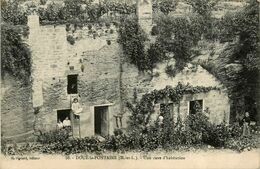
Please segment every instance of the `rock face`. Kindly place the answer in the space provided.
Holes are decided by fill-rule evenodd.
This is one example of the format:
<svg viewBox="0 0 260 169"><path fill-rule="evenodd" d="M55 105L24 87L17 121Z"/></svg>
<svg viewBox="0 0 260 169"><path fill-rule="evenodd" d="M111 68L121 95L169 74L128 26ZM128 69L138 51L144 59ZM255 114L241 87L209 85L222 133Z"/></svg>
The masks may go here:
<svg viewBox="0 0 260 169"><path fill-rule="evenodd" d="M67 114L73 122L74 118L70 110L73 99L77 97L84 111L81 114L79 123L72 122L74 135L78 137L82 137L95 135L112 134L115 128L126 128L128 117L131 113L125 106L125 102L133 102L136 93L139 100L142 95L155 89L161 89L168 85L175 86L180 82L184 84L188 83L193 86L209 86L223 88L219 91L212 91L205 93L201 93L194 95L185 95L182 101L177 105L173 105L173 116L175 120L177 111L183 119L191 112L191 104L196 100L201 102L203 110L210 110L210 119L213 123L228 122L229 118L230 104L224 87L217 81L215 77L202 68L190 65L172 79L166 75L164 70L167 63L158 64L158 72L159 76L153 78L150 74L139 72L135 66L130 64L123 60L123 56L121 48L117 41L116 27L113 34L110 30L101 32L101 28L96 30L95 37L89 34L88 28L83 27L82 30L78 30L73 34L67 33L65 25L53 26L54 25L40 26L38 16L30 16L28 19L28 24L30 31L28 42L32 53L32 87L23 88L13 85L11 89L6 91L2 98L2 105L1 109L2 117L2 133L4 138L21 141L26 137L33 134L34 130L46 131L55 130L58 119ZM151 30L151 16L146 14L139 16L140 25L148 32ZM73 36L76 40L74 45L69 44L67 40L68 35ZM157 104L155 117L159 114L160 104ZM148 0L148 4L140 8L144 8L151 12ZM33 109L38 110L36 115Z"/></svg>
<svg viewBox="0 0 260 169"><path fill-rule="evenodd" d="M32 89L31 91L31 86L23 87L15 81L10 78L6 77L1 86L1 133L2 138L11 141L25 141L33 139L33 135L34 129L33 131L34 119L34 113L32 105L31 95Z"/></svg>

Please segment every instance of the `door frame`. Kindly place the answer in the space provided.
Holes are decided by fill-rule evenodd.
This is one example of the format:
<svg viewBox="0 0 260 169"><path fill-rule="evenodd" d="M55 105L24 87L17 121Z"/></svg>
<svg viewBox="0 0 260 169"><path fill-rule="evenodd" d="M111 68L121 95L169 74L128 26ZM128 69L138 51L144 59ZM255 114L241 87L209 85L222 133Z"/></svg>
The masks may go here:
<svg viewBox="0 0 260 169"><path fill-rule="evenodd" d="M95 107L103 107L107 106L108 110L107 111L107 128L108 132L107 132L109 136L110 132L110 115L111 111L110 113L111 106L115 105L112 103L108 103L106 104L100 104L91 106L93 107L93 120L94 122L93 127L94 131L93 135L97 134L95 132Z"/></svg>

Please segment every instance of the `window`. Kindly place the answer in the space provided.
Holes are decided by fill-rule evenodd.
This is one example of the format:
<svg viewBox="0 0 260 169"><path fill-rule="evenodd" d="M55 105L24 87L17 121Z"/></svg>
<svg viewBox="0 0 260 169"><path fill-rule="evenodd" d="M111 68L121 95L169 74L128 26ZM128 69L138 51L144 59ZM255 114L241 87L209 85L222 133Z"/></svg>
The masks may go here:
<svg viewBox="0 0 260 169"><path fill-rule="evenodd" d="M68 116L69 121L70 119L70 109L67 109L63 110L57 110L57 122L59 122L59 119L62 123Z"/></svg>
<svg viewBox="0 0 260 169"><path fill-rule="evenodd" d="M199 112L202 112L203 106L203 100L193 100L195 101L190 101L189 108L189 113L191 114L195 114Z"/></svg>
<svg viewBox="0 0 260 169"><path fill-rule="evenodd" d="M67 80L68 78L67 93L70 94L77 94L78 90L77 92L77 79L78 75L68 75L68 76Z"/></svg>

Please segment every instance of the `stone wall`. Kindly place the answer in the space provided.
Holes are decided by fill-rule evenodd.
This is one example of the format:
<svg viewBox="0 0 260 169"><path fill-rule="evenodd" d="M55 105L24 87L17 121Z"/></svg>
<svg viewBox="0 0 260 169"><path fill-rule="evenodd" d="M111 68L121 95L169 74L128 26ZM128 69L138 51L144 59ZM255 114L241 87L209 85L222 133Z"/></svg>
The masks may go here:
<svg viewBox="0 0 260 169"><path fill-rule="evenodd" d="M122 78L123 92L123 102L133 102L134 98L134 93L136 92L138 101L140 100L143 94L147 93L155 89L159 90L164 88L168 85L175 87L179 82L183 84L189 84L192 86L217 87L222 89L220 91L214 90L206 93L202 93L191 95L184 95L184 96L179 105L174 105L174 112L178 114L179 113L182 120L186 120L185 119L189 113L189 102L195 100L203 100L203 110L209 109L210 113L209 117L211 122L218 124L222 122L229 122L230 104L227 91L225 87L212 75L200 66L189 64L185 67L183 71L179 73L174 77L169 77L165 72L166 63L158 64L156 69L154 69L154 73L158 73L160 76L152 77L151 75L138 72L134 66L126 63L123 66ZM131 113L127 108L126 108L124 110L126 118L127 120ZM174 116L174 119L177 120L177 116ZM156 118L159 114L153 116ZM157 113L159 113L159 109L157 109Z"/></svg>
<svg viewBox="0 0 260 169"><path fill-rule="evenodd" d="M165 73L165 66L170 63L160 63L154 73L158 72L159 76L154 76L148 73L143 72L139 72L135 66L123 60L122 50L116 40L117 34L101 36L102 33L95 38L91 36L85 36L85 28L76 32L77 37L84 36L86 37L77 39L74 45L69 44L66 38L68 34L64 25L55 26L51 25L45 26L40 26L37 16L29 16L28 21L30 32L28 42L32 52L32 92L27 88L13 88L3 99L2 110L4 117L2 121L3 136L14 136L31 132L35 130L47 131L56 129L57 119L57 110L70 109L72 98L78 97L83 107L80 123L81 124L81 137L94 135L94 106L106 105L109 106L109 132L111 135L116 127L115 116L123 115L123 128L127 127L128 116L132 113L125 107L125 102L134 100L134 92L136 91L138 100L144 94L155 89L162 89L167 85L176 86L178 82L189 83L194 86L213 86L221 87L221 85L214 77L201 67L197 68L190 65L174 78L168 77ZM224 90L219 93L215 91L203 94L199 94L191 96L185 96L182 101L179 109L183 118L187 117L189 101L196 99L204 99L204 108L209 106L211 122L220 123L224 118L228 119L229 113L229 104L226 92ZM67 76L78 74L78 94L73 95L67 94ZM39 108L39 112L35 115L32 108ZM111 44L106 43L109 39Z"/></svg>
<svg viewBox="0 0 260 169"><path fill-rule="evenodd" d="M16 81L14 79L5 77L5 78L1 83L1 134L2 138L11 141L28 141L34 139L33 136L34 114L32 106L31 93L31 86L22 86Z"/></svg>
<svg viewBox="0 0 260 169"><path fill-rule="evenodd" d="M115 115L120 114L120 106L119 87L120 83L119 78L120 74L119 59L121 55L120 48L116 41L116 37L112 36L97 36L96 38L84 35L86 31L85 28L74 33L78 36L86 36L77 40L74 45L69 44L66 39L67 35L71 32L66 32L64 25L56 26L40 26L31 22L39 22L34 18L29 19L30 30L29 43L32 50L33 70L32 74L33 86L33 106L41 108L36 117L36 130L47 131L56 129L57 119L57 110L70 109L73 97L78 97L83 108L80 121L82 137L94 135L94 106L109 105L109 113L110 129L109 131L111 135L115 126ZM78 93L74 95L66 93L68 84L67 75L78 75ZM108 37L111 43L107 43Z"/></svg>

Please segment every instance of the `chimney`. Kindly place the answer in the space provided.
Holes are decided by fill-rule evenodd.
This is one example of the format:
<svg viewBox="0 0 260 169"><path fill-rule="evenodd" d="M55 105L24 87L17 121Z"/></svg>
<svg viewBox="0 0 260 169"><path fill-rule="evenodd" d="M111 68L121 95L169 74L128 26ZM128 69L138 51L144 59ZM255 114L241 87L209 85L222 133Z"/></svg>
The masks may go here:
<svg viewBox="0 0 260 169"><path fill-rule="evenodd" d="M137 0L137 12L138 20L139 24L144 31L149 35L151 31L152 27L152 13L153 15L152 6L152 0Z"/></svg>
<svg viewBox="0 0 260 169"><path fill-rule="evenodd" d="M40 27L39 18L40 17L36 14L32 14L34 15L30 15L29 14L28 19L27 25L29 26L30 30L33 29L35 29L36 27L36 29Z"/></svg>

